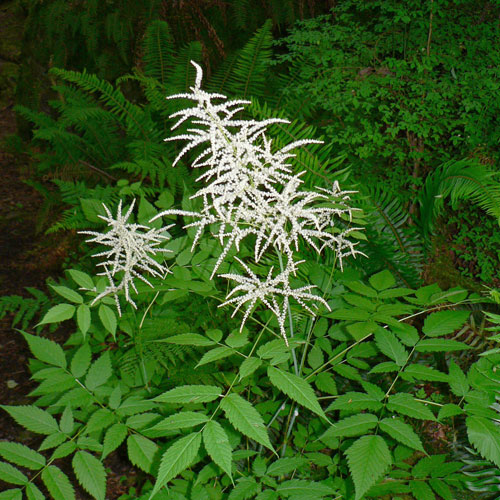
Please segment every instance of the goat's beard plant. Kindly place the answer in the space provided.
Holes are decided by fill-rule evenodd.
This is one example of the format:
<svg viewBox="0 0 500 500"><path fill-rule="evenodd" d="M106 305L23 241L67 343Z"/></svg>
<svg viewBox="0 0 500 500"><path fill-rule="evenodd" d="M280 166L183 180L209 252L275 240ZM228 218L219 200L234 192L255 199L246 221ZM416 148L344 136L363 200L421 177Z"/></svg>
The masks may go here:
<svg viewBox="0 0 500 500"><path fill-rule="evenodd" d="M321 304L329 309L328 303L321 297L312 293L313 285L292 288L291 281L302 262L296 256L302 240L320 254L326 249L332 249L341 268L344 257L360 254L348 235L359 228L340 228L339 224L351 223L354 209L349 204L351 191L341 191L336 181L330 189L319 188L315 191L303 190L301 177L305 172L294 173L288 160L294 156L290 151L307 144L321 141L299 140L273 152L272 142L266 135L268 125L289 122L276 118L259 121L234 118L251 101L237 100L227 101L226 96L201 90L202 68L193 62L196 69L196 81L190 93L174 95L167 99L182 98L194 101L196 106L180 110L170 116L177 119L172 131L188 120L197 128L188 128L187 133L165 139L188 141L175 160L173 166L190 151L202 145L202 150L192 163L192 167L205 169L197 180L206 183L191 199L202 199L201 211L167 210L155 216L150 223L163 216L181 216L194 219L183 227L196 229L192 249L196 246L206 228L212 229L222 248L212 272L212 279L234 246L239 253L242 242L252 238L254 259L257 264L267 252L274 251L278 257L281 269L270 268L266 278L262 279L240 258L235 258L246 275L231 273L219 275L236 284L219 307L234 304L233 317L242 307L246 307L240 326L241 330L255 306L262 302L276 317L282 337L288 346L285 324L290 299L294 299L311 314ZM105 220L111 228L109 233L83 232L94 237L88 241L111 246L111 250L95 255L109 257L108 261L100 263L110 284L94 301L113 294L120 314L120 307L117 293L123 289L126 301L135 306L129 291L135 277L152 286L140 271L146 271L155 276L164 275L169 271L150 256L162 251L156 246L167 238L165 234L169 226L158 231L127 222L131 209L122 217L121 204L115 221L107 208ZM121 272L124 276L117 286L114 280ZM290 335L294 334L290 315Z"/></svg>

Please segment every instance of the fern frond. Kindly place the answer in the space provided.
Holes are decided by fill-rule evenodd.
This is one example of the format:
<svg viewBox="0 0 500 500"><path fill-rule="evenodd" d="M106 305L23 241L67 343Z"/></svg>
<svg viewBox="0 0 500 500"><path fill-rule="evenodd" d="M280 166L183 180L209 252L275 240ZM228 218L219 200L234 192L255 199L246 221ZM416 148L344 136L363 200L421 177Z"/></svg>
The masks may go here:
<svg viewBox="0 0 500 500"><path fill-rule="evenodd" d="M49 298L42 292L33 288L26 288L34 298L15 295L5 296L0 297L0 320L9 314L15 314L12 320L12 327L19 325L23 329L27 329L32 322L34 317L44 308L48 306L49 302Z"/></svg>
<svg viewBox="0 0 500 500"><path fill-rule="evenodd" d="M369 218L366 228L368 241L362 244L363 250L370 258L364 263L373 272L386 268L390 269L405 285L413 287L419 285L423 261L422 240L415 229L404 225L410 216L402 206L400 201L392 196L390 192L384 190L380 187L368 188L360 186L362 194L365 198L367 207L363 207Z"/></svg>
<svg viewBox="0 0 500 500"><path fill-rule="evenodd" d="M196 72L195 67L190 63L193 61L198 63L201 62L202 56L202 45L198 42L192 42L182 48L181 48L175 60L173 71L168 79L167 85L168 94L184 93L189 92L189 87L192 86L195 80Z"/></svg>
<svg viewBox="0 0 500 500"><path fill-rule="evenodd" d="M100 101L104 104L125 124L129 131L138 136L142 136L143 140L154 139L154 132L155 128L154 124L144 111L138 106L128 101L120 90L114 88L110 83L84 71L82 73L55 68L53 68L49 71L63 80L75 84L90 93L97 93Z"/></svg>
<svg viewBox="0 0 500 500"><path fill-rule="evenodd" d="M144 66L144 74L159 81L164 86L171 74L174 55L174 42L169 25L165 21L159 20L155 20L148 25L144 37L143 44L144 54L143 58Z"/></svg>
<svg viewBox="0 0 500 500"><path fill-rule="evenodd" d="M462 160L460 161L450 161L443 164L427 177L425 184L418 199L420 207L420 222L422 234L427 237L433 230L436 217L442 213L445 199L449 197L453 207L461 200L469 200L477 204L487 213L500 221L500 183L493 179L494 173L488 170L486 166L470 160Z"/></svg>
<svg viewBox="0 0 500 500"><path fill-rule="evenodd" d="M247 98L250 96L263 97L266 93L266 84L268 69L270 64L272 53L271 49L272 41L272 35L271 31L272 25L271 20L267 20L263 25L239 52L230 79L231 86L230 89L231 93L241 98Z"/></svg>

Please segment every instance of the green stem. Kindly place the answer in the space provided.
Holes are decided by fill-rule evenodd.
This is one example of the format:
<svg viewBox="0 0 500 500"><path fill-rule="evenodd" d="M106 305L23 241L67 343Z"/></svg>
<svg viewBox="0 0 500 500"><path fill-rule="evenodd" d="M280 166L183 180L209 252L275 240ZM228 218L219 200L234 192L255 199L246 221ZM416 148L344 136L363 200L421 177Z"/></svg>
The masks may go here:
<svg viewBox="0 0 500 500"><path fill-rule="evenodd" d="M289 324L290 338L293 338L294 335L293 322L290 305L287 297L285 297L285 301L288 313ZM291 347L294 369L296 375L299 376L299 371L295 348ZM278 256L280 265L280 269L283 274L284 270L283 261L280 251L277 252Z"/></svg>

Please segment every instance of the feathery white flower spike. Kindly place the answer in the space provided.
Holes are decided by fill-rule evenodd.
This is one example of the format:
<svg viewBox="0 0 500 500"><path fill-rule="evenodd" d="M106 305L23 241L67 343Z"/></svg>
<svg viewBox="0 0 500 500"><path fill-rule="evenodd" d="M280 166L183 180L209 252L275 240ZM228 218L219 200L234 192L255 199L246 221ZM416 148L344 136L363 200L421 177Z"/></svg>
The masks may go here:
<svg viewBox="0 0 500 500"><path fill-rule="evenodd" d="M122 200L118 206L116 217L114 217L107 206L103 204L106 216L98 216L106 222L110 230L105 233L90 231L79 231L83 234L93 236L86 242L94 243L110 247L110 249L93 255L93 257L100 257L107 259L97 265L103 267L104 271L98 274L108 277L109 285L93 300L92 305L105 296L113 294L119 315L121 315L121 311L118 293L123 289L126 299L134 308L138 308L130 295L130 287L138 294L134 281L135 277L152 287L151 283L141 274L145 272L155 277L163 277L169 272L167 267L160 264L152 257L159 253L170 252L157 246L170 238L164 234L171 226L155 229L144 225L127 223L135 204L135 199L126 213L122 216ZM121 272L121 281L116 286L115 279Z"/></svg>
<svg viewBox="0 0 500 500"><path fill-rule="evenodd" d="M304 301L316 301L323 304L330 312L330 307L322 297L309 293L316 286L310 285L294 289L291 288L289 283L291 268L287 267L284 271L273 277L273 268L270 269L267 278L263 281L241 260L235 257L249 276L244 276L236 274L224 274L220 276L238 283L228 294L225 302L218 306L221 307L231 304L237 305L232 314L232 318L244 304L248 303L241 324L241 330L257 302L260 301L264 304L276 315L281 333L287 346L288 342L285 329L285 324L288 305L288 299L293 298L313 316L314 312ZM242 291L242 295L232 296ZM282 299L278 299L281 295Z"/></svg>

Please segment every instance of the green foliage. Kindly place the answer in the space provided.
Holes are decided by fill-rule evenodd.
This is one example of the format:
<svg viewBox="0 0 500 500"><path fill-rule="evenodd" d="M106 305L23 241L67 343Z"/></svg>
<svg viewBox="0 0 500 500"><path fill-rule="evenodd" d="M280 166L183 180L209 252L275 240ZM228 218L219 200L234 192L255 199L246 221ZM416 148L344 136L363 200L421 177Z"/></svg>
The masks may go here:
<svg viewBox="0 0 500 500"><path fill-rule="evenodd" d="M417 286L425 248L421 238L441 209L434 196L474 200L496 216L496 187L487 171L462 162L438 161L415 203L422 208L419 221L401 199L381 188L362 188L358 200L369 214L354 222L367 225L368 241L361 247L372 259L345 263L342 271L335 268L334 252L328 251L320 258L308 249L296 249L304 264L291 280L297 288L312 283L330 307L317 309L315 317L291 300L287 318L289 346L281 339L277 319L255 304L243 329L233 311L218 308L228 290L220 278L210 278L222 249L208 230L192 252L193 229L181 230L175 215L163 259L172 272L162 280L151 278L152 289L139 282L136 311L128 303L117 315L112 297L94 300L107 286L106 277L90 275L91 263L84 247L78 267L50 287L55 297L47 304L38 327L42 333L65 322L73 332L63 346L41 335L21 332L33 356L30 366L37 387L32 391L33 405L2 407L20 425L44 438L37 451L19 443L0 443L0 478L14 486L12 498L38 498L42 487L55 499L75 499L73 479L96 500L105 498L106 472L102 460L119 449L149 480L124 498L198 500L272 499L385 498L455 498L472 483L451 448L446 456L434 443L429 429L438 425L447 430L447 441L469 444L484 458L488 468L500 467L497 395L499 353L494 349L479 356L473 339L461 336L480 316L476 304L494 307L490 299L458 289L443 292L437 285ZM201 45L193 41L180 49L168 25L158 19L145 28L143 67L114 85L95 75L53 68L59 100L52 103L53 115L18 109L36 124L35 139L49 145L40 155L40 172L50 172L54 165L81 164L113 181L101 186L93 175L72 182L56 181L63 200L70 207L53 229L99 228L103 202L113 207L119 198L140 198L139 209L131 217L134 223L146 224L158 211L177 206L189 211L197 203L190 198L195 175L182 165L172 174L173 144L161 142L177 103L163 100L166 93L183 91L193 83L189 58L201 59ZM254 97L250 113L264 120L277 102L268 83L271 30L269 21L215 73L210 86L230 94ZM387 113L386 120L400 119L410 133L425 135L416 119L423 108L405 118L370 106L364 78L346 82L337 74L331 84L366 93L335 144L341 144L355 128L359 136L350 139L355 153L372 162L387 145L393 150L381 156L388 161L415 162L419 155L406 156L400 133L365 136L375 117L363 118L361 112ZM338 171L343 159L330 144L311 144L289 161L305 173L305 185L331 186L334 180L347 181L348 171ZM298 121L272 125L276 147L316 136L316 129ZM410 62L393 61L395 75L376 75L390 80L397 93L421 99L421 83L415 75L409 83L400 77ZM345 2L339 11L340 37L327 31L340 45L357 15L351 2ZM415 72L430 85L434 84L436 67L414 56ZM267 255L251 270L262 278L279 262L277 255ZM350 30L353 47L374 42L366 29ZM71 479L53 462L60 458L71 464ZM294 101L291 73L287 95L278 96L291 107ZM386 3L375 2L375 11L387 25ZM133 99L126 91L128 85L140 89L142 99ZM380 55L388 59L388 39L381 37ZM445 133L429 138L432 153ZM238 249L243 256L253 255L245 240ZM220 273L235 272L231 263L221 264ZM377 97L391 100L385 84ZM355 164L354 175L362 179L363 168ZM116 16L107 21L111 31L117 23ZM320 39L318 54L324 54L324 40ZM303 71L316 70L308 60ZM408 15L418 18L423 7ZM296 66L297 81L305 82ZM322 127L327 139L332 130ZM29 476L22 469L38 471ZM408 37L408 52L414 42Z"/></svg>

